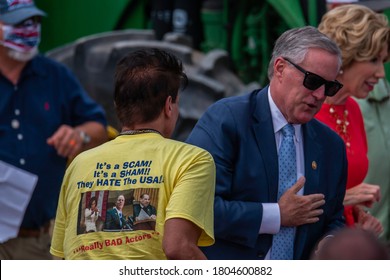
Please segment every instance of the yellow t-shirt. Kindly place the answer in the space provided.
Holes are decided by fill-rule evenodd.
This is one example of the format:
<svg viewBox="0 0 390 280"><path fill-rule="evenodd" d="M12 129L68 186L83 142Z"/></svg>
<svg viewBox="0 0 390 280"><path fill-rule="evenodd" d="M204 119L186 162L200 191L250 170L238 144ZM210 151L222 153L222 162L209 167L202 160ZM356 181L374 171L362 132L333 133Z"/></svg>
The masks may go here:
<svg viewBox="0 0 390 280"><path fill-rule="evenodd" d="M171 218L182 218L190 221L203 230L198 242L198 246L208 246L214 244L213 219L213 206L215 186L215 166L212 157L207 151L191 145L165 138L155 133L132 135L122 135L100 146L82 153L72 161L65 174L61 190L50 252L55 256L67 259L167 259L161 247L164 233L164 222ZM96 225L96 232L86 232L84 212L92 198L95 197L99 216ZM134 217L134 207L139 207L142 194L148 194L150 206L155 207L156 215L142 211L142 221ZM113 208L119 195L125 196L125 203L121 214ZM105 221L110 220L110 227ZM113 229L114 224L119 228Z"/></svg>

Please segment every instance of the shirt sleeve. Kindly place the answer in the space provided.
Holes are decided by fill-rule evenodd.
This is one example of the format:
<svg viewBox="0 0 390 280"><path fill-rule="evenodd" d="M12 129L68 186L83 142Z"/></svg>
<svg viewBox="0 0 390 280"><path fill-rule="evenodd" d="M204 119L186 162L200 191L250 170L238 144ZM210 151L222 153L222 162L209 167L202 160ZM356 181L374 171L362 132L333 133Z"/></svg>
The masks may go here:
<svg viewBox="0 0 390 280"><path fill-rule="evenodd" d="M280 214L280 209L277 203L262 203L263 208L263 212L262 221L259 232L259 234L275 234L279 232L280 228L281 221Z"/></svg>

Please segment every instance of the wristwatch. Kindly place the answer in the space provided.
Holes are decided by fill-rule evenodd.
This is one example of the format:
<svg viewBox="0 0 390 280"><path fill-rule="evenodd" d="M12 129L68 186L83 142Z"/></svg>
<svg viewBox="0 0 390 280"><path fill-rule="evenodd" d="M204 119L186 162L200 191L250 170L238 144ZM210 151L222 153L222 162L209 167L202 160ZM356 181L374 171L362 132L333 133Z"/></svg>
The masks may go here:
<svg viewBox="0 0 390 280"><path fill-rule="evenodd" d="M85 132L81 130L79 132L80 137L82 140L82 144L85 145L89 144L91 141L91 137Z"/></svg>

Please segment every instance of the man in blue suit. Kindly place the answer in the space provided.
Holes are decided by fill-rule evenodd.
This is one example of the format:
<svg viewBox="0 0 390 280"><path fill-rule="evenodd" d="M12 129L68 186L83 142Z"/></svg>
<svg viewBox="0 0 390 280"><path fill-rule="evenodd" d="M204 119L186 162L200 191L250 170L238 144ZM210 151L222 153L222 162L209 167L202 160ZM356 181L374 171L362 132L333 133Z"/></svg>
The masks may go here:
<svg viewBox="0 0 390 280"><path fill-rule="evenodd" d="M124 195L119 195L116 202L115 207L112 208L107 210L106 215L104 226L105 231L106 230L111 230L132 229L130 225L128 223L122 211L125 204L125 199Z"/></svg>
<svg viewBox="0 0 390 280"><path fill-rule="evenodd" d="M227 98L219 101L211 106L198 122L186 142L205 148L213 155L217 169L215 205L215 245L202 249L209 259L273 259L272 254L273 243L281 228L293 228L293 254L288 259L308 259L320 240L337 229L344 226L343 213L343 200L345 192L347 173L347 163L344 143L333 131L313 118L320 109L326 97L335 95L342 86L335 78L340 69L341 55L337 46L327 37L313 27L303 27L289 30L282 34L276 42L268 70L269 86L246 95ZM296 182L277 200L279 171L278 162L278 150L283 137L281 130L287 124L292 124L295 131L294 141L296 152Z"/></svg>

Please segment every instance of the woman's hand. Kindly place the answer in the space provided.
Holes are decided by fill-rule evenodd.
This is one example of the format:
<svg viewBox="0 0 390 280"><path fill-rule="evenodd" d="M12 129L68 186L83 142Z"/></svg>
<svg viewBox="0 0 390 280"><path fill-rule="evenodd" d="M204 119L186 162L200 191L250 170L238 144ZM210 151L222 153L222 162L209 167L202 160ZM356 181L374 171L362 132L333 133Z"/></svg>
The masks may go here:
<svg viewBox="0 0 390 280"><path fill-rule="evenodd" d="M354 206L353 209L354 214L357 219L356 227L373 232L376 236L379 236L383 231L383 227L380 221L367 212L365 212L362 208L358 206Z"/></svg>
<svg viewBox="0 0 390 280"><path fill-rule="evenodd" d="M365 183L362 183L352 188L346 190L346 193L344 199L344 203L343 201L344 206L353 205L361 205L367 207L372 207L373 203L374 203L379 201L381 197L380 187L378 185L374 185Z"/></svg>

